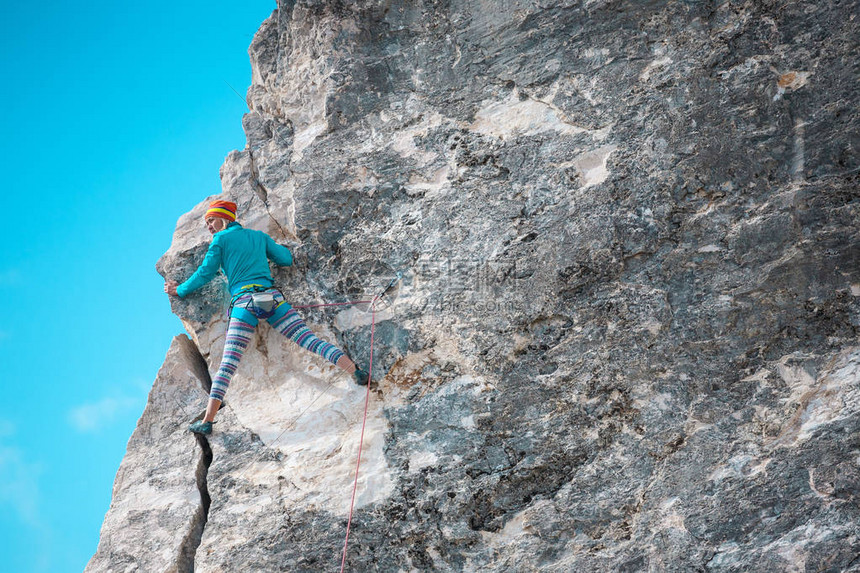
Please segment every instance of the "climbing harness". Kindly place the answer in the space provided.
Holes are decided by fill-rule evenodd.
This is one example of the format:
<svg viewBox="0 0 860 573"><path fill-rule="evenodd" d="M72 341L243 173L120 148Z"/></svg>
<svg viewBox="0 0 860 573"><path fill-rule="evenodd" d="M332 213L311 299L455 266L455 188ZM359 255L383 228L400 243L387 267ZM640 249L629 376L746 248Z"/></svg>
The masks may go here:
<svg viewBox="0 0 860 573"><path fill-rule="evenodd" d="M274 315L278 307L285 303L286 299L282 292L276 287L267 287L263 285L253 284L244 286L232 299L228 311L228 320L229 318L231 309L235 306L246 309L259 319L266 319Z"/></svg>

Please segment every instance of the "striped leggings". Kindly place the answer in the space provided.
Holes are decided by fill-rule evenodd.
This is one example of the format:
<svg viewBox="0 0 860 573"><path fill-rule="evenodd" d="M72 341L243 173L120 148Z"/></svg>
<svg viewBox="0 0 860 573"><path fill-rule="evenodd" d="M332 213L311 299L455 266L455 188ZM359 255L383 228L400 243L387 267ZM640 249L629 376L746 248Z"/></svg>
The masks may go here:
<svg viewBox="0 0 860 573"><path fill-rule="evenodd" d="M219 369L212 382L210 398L223 401L230 382L238 367L245 350L252 338L258 321L257 317L246 309L234 306L229 319L222 359ZM302 347L321 356L335 365L344 354L339 348L318 338L306 325L299 315L289 304L283 303L267 321L271 324L273 328Z"/></svg>

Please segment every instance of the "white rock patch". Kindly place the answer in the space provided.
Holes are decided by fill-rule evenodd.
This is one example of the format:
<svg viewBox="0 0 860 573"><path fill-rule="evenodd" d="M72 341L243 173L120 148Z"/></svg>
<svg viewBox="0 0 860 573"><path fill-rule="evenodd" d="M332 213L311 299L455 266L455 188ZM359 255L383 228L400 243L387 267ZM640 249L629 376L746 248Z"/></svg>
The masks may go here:
<svg viewBox="0 0 860 573"><path fill-rule="evenodd" d="M470 127L471 130L503 139L520 135L529 136L549 131L553 131L567 135L574 135L590 131L566 121L560 116L560 112L546 103L531 99L520 100L517 90L513 90L508 100L487 102L476 115L475 120Z"/></svg>

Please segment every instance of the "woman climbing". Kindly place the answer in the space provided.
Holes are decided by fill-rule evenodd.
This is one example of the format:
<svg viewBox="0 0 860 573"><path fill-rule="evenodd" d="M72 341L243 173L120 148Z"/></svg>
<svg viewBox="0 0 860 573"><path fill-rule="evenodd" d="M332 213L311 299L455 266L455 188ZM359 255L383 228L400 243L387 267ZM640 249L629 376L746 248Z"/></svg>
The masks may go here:
<svg viewBox="0 0 860 573"><path fill-rule="evenodd" d="M292 254L286 247L279 245L266 233L245 228L236 222L236 203L218 200L211 203L203 218L213 238L203 262L191 277L181 284L171 280L165 281L165 293L183 298L208 283L222 267L226 275L232 297L223 355L219 369L212 382L211 392L204 418L191 424L189 430L199 434L210 434L215 416L259 320L263 317L278 331L304 348L316 353L352 375L359 386L368 384L368 373L358 367L337 347L322 340L312 333L273 283L268 259L281 266L292 265Z"/></svg>

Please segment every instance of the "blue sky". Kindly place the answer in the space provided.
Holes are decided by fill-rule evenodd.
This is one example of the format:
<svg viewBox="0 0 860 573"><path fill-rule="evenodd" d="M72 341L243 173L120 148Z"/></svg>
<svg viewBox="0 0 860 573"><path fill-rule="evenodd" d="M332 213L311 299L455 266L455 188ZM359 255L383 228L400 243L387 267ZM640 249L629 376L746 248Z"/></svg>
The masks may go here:
<svg viewBox="0 0 860 573"><path fill-rule="evenodd" d="M220 192L219 168L228 152L246 145L241 126L244 105L227 83L244 95L251 78L247 49L257 28L275 7L275 0L151 2L4 2L0 27L0 104L0 162L3 184L0 205L5 216L0 229L0 294L5 303L0 319L0 357L5 368L0 378L0 561L7 572L80 572L96 549L101 522L109 506L114 476L172 337L184 329L172 313L153 264L169 246L176 219L208 195Z"/></svg>

